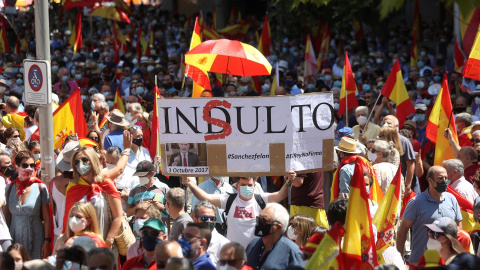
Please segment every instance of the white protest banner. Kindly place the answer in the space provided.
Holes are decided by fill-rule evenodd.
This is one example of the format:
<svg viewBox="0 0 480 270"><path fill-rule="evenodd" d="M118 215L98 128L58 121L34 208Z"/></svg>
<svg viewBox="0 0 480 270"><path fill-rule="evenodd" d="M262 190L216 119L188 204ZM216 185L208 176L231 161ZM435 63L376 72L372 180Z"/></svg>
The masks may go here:
<svg viewBox="0 0 480 270"><path fill-rule="evenodd" d="M163 174L168 175L222 175L241 176L282 175L291 170L301 173L333 169L334 138L333 93L315 93L294 96L224 98L194 98L158 99L158 105Z"/></svg>

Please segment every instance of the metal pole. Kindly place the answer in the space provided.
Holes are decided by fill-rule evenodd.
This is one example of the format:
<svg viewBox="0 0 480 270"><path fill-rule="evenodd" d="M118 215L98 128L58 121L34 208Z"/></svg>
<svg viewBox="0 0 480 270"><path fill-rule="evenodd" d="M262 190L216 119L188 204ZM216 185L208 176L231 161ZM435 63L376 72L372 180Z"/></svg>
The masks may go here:
<svg viewBox="0 0 480 270"><path fill-rule="evenodd" d="M348 128L349 124L348 111L348 92L349 91L345 90L345 95L346 111L346 125Z"/></svg>
<svg viewBox="0 0 480 270"><path fill-rule="evenodd" d="M368 117L367 122L363 130L362 129L362 133L364 133L367 127L370 122L370 119L372 115L375 110L374 109L379 100L382 95L380 94L379 94L376 101L373 106L371 111Z"/></svg>
<svg viewBox="0 0 480 270"><path fill-rule="evenodd" d="M41 160L41 180L48 184L54 176L55 171L54 156L54 146L53 123L51 97L51 89L48 89L50 99L47 106L38 106L39 113L40 133L40 145L42 153ZM36 50L36 54L37 60L50 60L49 16L48 7L48 0L38 0L34 2L35 16L35 28Z"/></svg>
<svg viewBox="0 0 480 270"><path fill-rule="evenodd" d="M288 182L288 209L287 209L289 214L290 214L291 208L291 197L292 183L293 179L292 181Z"/></svg>

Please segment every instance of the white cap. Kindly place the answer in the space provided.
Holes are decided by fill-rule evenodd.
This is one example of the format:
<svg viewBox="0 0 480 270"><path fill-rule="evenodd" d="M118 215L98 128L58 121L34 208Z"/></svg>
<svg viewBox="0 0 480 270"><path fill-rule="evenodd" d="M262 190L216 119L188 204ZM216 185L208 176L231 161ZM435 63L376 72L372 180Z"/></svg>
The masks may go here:
<svg viewBox="0 0 480 270"><path fill-rule="evenodd" d="M425 104L421 103L416 103L414 107L416 111L417 110L427 111L427 106Z"/></svg>
<svg viewBox="0 0 480 270"><path fill-rule="evenodd" d="M288 62L284 60L280 60L278 64L279 69L283 71L284 72L286 72L288 69Z"/></svg>

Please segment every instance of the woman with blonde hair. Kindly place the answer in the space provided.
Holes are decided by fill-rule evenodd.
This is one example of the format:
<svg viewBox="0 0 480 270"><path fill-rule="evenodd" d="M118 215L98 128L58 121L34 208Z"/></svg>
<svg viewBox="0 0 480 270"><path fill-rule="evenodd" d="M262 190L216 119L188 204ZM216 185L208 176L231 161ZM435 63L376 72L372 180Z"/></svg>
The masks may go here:
<svg viewBox="0 0 480 270"><path fill-rule="evenodd" d="M295 242L299 247L304 247L308 241L312 231L317 225L315 221L312 217L303 214L299 214L290 218L289 225L287 229L287 237L291 240Z"/></svg>
<svg viewBox="0 0 480 270"><path fill-rule="evenodd" d="M123 143L124 149L122 155L115 168L104 172L96 151L90 147L83 147L77 150L72 156L71 162L73 171L73 180L67 187L64 222L64 231L68 221L70 210L75 203L81 201L87 201L92 203L96 211L100 233L105 241L108 249L114 248L114 239L121 225L123 213L120 194L117 189L112 179L116 178L121 174L130 154L130 149L132 142L130 134L125 130Z"/></svg>
<svg viewBox="0 0 480 270"><path fill-rule="evenodd" d="M393 142L395 146L395 149L398 151L393 158L393 164L398 167L400 163L400 158L403 154L403 149L401 143L400 138L398 134L397 129L393 127L385 126L380 129L380 132L378 136L378 139L383 140L389 142Z"/></svg>
<svg viewBox="0 0 480 270"><path fill-rule="evenodd" d="M371 152L375 158L373 166L372 166L376 173L376 178L379 183L382 190L383 194L385 194L399 167L393 164L395 156L398 152L395 147L394 143L392 141L376 140L373 145Z"/></svg>
<svg viewBox="0 0 480 270"><path fill-rule="evenodd" d="M87 236L91 238L96 243L97 247L106 247L105 243L102 238L101 235L95 209L93 205L89 202L76 202L72 207L69 213L68 218L68 225L66 229L64 234L60 235L58 239L55 244L54 250L54 254L59 250L67 247L71 247L74 239L79 236Z"/></svg>

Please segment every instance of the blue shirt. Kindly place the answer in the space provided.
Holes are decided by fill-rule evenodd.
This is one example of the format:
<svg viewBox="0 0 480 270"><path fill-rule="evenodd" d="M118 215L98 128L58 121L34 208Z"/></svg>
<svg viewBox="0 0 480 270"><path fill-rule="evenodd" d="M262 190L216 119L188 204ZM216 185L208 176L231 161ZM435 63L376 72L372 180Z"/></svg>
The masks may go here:
<svg viewBox="0 0 480 270"><path fill-rule="evenodd" d="M210 254L208 253L207 253L197 258L193 263L194 269L197 270L215 270L217 269L213 264L210 258Z"/></svg>
<svg viewBox="0 0 480 270"><path fill-rule="evenodd" d="M355 167L355 163L349 163L351 164L347 164L343 165L339 172L339 192L340 194L345 193L349 193L351 179L353 175Z"/></svg>
<svg viewBox="0 0 480 270"><path fill-rule="evenodd" d="M440 217L449 217L456 222L462 221L461 211L455 197L451 194L447 192L442 193L442 196L440 202L433 199L426 189L426 191L418 195L409 201L405 209L403 218L413 222L412 229L412 250L409 262L413 263L417 263L426 250L426 246L428 239L428 230L425 224L430 224Z"/></svg>
<svg viewBox="0 0 480 270"><path fill-rule="evenodd" d="M222 183L220 189L217 185L212 179L208 178L207 180L198 185L198 186L208 194L223 194L228 193L232 194L235 193L232 187L229 183L223 182ZM216 207L216 223L223 223L223 215L224 209L220 209ZM191 208L194 209L194 208L200 201L193 195L192 197Z"/></svg>
<svg viewBox="0 0 480 270"><path fill-rule="evenodd" d="M112 146L116 146L120 147L122 151L124 150L123 145L123 134L124 130L122 129L116 129L106 136L104 140L104 149L107 150L108 150L108 148Z"/></svg>
<svg viewBox="0 0 480 270"><path fill-rule="evenodd" d="M274 245L270 251L268 251L262 256L265 247L262 238L257 238L251 241L247 247L246 251L247 255L247 265L255 269L262 269L266 270L275 269L286 269L293 266L302 267L302 253L297 244L283 236L278 240Z"/></svg>

